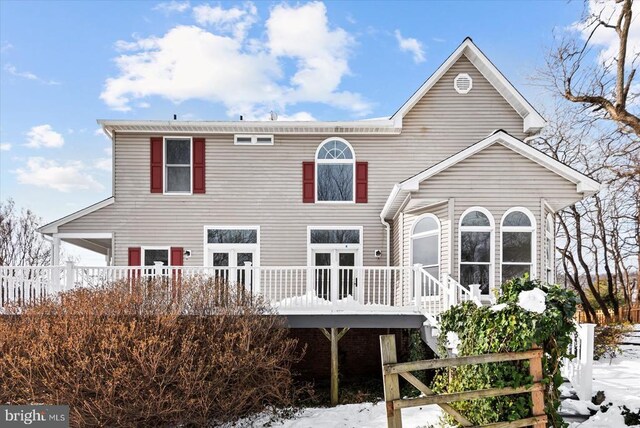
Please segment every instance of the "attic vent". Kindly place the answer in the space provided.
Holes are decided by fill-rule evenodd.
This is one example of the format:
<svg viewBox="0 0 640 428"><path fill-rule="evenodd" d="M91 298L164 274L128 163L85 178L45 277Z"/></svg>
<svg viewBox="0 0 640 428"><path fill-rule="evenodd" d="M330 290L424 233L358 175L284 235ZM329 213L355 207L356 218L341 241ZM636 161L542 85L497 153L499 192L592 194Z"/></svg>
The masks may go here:
<svg viewBox="0 0 640 428"><path fill-rule="evenodd" d="M454 80L454 88L458 93L463 94L467 94L472 88L472 79L469 75L465 73L461 73L456 76Z"/></svg>

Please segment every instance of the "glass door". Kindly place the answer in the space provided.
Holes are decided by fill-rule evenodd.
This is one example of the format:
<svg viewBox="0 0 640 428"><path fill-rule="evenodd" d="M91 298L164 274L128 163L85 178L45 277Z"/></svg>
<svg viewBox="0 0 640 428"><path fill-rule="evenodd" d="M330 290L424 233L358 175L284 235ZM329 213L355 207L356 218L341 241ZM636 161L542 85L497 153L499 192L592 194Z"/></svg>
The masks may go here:
<svg viewBox="0 0 640 428"><path fill-rule="evenodd" d="M245 262L249 262L253 263L254 257L254 252L251 251L231 249L227 251L221 251L215 250L210 252L210 263L214 268L213 273L215 277L225 281L235 281L241 283L245 283L246 277Z"/></svg>
<svg viewBox="0 0 640 428"><path fill-rule="evenodd" d="M349 296L356 298L356 293L357 279L356 272L357 250L342 250L335 249L331 250L317 250L313 251L312 258L314 266L314 286L316 295L322 299L332 301L335 299L343 299ZM337 289L333 291L332 286L337 283Z"/></svg>

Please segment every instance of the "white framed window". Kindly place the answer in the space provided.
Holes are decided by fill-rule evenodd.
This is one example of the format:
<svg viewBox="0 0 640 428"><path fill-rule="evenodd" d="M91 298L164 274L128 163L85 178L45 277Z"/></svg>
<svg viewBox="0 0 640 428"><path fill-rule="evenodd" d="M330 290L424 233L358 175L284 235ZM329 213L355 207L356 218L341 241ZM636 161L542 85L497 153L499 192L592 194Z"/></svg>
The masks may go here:
<svg viewBox="0 0 640 428"><path fill-rule="evenodd" d="M234 134L234 145L274 145L274 135L246 135Z"/></svg>
<svg viewBox="0 0 640 428"><path fill-rule="evenodd" d="M493 217L489 211L482 207L471 207L462 214L459 227L459 283L467 287L473 284L479 284L482 294L488 294L493 286L494 270L494 232L495 226Z"/></svg>
<svg viewBox="0 0 640 428"><path fill-rule="evenodd" d="M164 185L164 194L192 194L192 164L193 160L192 153L192 137L164 137L163 157L164 171L163 177Z"/></svg>
<svg viewBox="0 0 640 428"><path fill-rule="evenodd" d="M545 232L545 279L547 283L551 284L555 283L555 250L554 237L555 225L553 216L550 212L546 217Z"/></svg>
<svg viewBox="0 0 640 428"><path fill-rule="evenodd" d="M536 221L532 213L527 209L523 207L515 207L506 211L502 217L501 226L501 281L503 283L515 277L520 277L527 272L531 278L535 277Z"/></svg>
<svg viewBox="0 0 640 428"><path fill-rule="evenodd" d="M412 265L419 263L429 273L435 278L439 280L440 276L440 250L441 228L439 219L436 215L428 213L422 215L415 220L411 230L410 252Z"/></svg>
<svg viewBox="0 0 640 428"><path fill-rule="evenodd" d="M155 262L162 262L163 266L168 266L170 262L170 247L142 247L142 262L143 266L155 266Z"/></svg>
<svg viewBox="0 0 640 428"><path fill-rule="evenodd" d="M315 173L316 196L315 200L318 202L330 202L334 203L355 202L355 154L351 145L346 140L336 137L331 137L320 144L316 152Z"/></svg>

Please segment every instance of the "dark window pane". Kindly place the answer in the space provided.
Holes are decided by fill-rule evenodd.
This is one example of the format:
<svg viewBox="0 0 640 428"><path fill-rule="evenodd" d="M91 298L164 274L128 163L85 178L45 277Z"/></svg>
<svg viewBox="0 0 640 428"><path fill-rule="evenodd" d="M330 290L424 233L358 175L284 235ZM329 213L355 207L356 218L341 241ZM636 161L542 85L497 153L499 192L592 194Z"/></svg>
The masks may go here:
<svg viewBox="0 0 640 428"><path fill-rule="evenodd" d="M531 222L529 218L525 213L518 211L514 211L505 217L503 225L506 226L518 226L527 227L531 226Z"/></svg>
<svg viewBox="0 0 640 428"><path fill-rule="evenodd" d="M491 232L461 232L461 262L490 262L490 248Z"/></svg>
<svg viewBox="0 0 640 428"><path fill-rule="evenodd" d="M245 262L253 262L253 253L237 253L237 267L241 267L245 266Z"/></svg>
<svg viewBox="0 0 640 428"><path fill-rule="evenodd" d="M489 290L489 275L490 265L460 265L460 281L461 285L468 286L472 284L481 284L481 290L483 294L488 294Z"/></svg>
<svg viewBox="0 0 640 428"><path fill-rule="evenodd" d="M353 164L319 164L318 167L317 187L318 201L353 201Z"/></svg>
<svg viewBox="0 0 640 428"><path fill-rule="evenodd" d="M530 273L530 265L513 265L503 264L502 269L502 283L503 283L513 278L522 277L526 273Z"/></svg>
<svg viewBox="0 0 640 428"><path fill-rule="evenodd" d="M532 234L529 232L503 232L503 262L531 262L531 244Z"/></svg>
<svg viewBox="0 0 640 428"><path fill-rule="evenodd" d="M191 186L191 171L190 167L167 167L167 176L166 180L167 192L190 192Z"/></svg>
<svg viewBox="0 0 640 428"><path fill-rule="evenodd" d="M434 235L420 238L413 238L413 257L412 264L419 263L425 265L434 265L438 264L438 236Z"/></svg>
<svg viewBox="0 0 640 428"><path fill-rule="evenodd" d="M353 253L339 253L339 266L350 267L355 266L355 254Z"/></svg>
<svg viewBox="0 0 640 428"><path fill-rule="evenodd" d="M434 218L430 217L423 218L415 225L413 233L417 234L430 231L438 230L438 223Z"/></svg>
<svg viewBox="0 0 640 428"><path fill-rule="evenodd" d="M315 265L318 266L330 266L331 264L331 254L329 253L315 253Z"/></svg>
<svg viewBox="0 0 640 428"><path fill-rule="evenodd" d="M208 229L208 243L213 244L228 244L243 243L252 244L257 243L257 229Z"/></svg>
<svg viewBox="0 0 640 428"><path fill-rule="evenodd" d="M162 249L146 249L144 252L144 266L153 266L155 261L162 262L164 266L169 264L168 250Z"/></svg>
<svg viewBox="0 0 640 428"><path fill-rule="evenodd" d="M310 235L311 243L328 244L339 244L360 243L360 230L334 230L312 229Z"/></svg>
<svg viewBox="0 0 640 428"><path fill-rule="evenodd" d="M479 211L473 211L465 215L461 223L462 226L490 226L490 222L486 215Z"/></svg>
<svg viewBox="0 0 640 428"><path fill-rule="evenodd" d="M214 253L213 256L213 266L229 266L229 253Z"/></svg>
<svg viewBox="0 0 640 428"><path fill-rule="evenodd" d="M318 153L318 159L353 159L353 155L351 151L346 143L336 140L326 142L321 148Z"/></svg>
<svg viewBox="0 0 640 428"><path fill-rule="evenodd" d="M179 140L172 139L168 139L166 142L166 164L175 164L190 165L191 161L190 148L190 141L181 139Z"/></svg>

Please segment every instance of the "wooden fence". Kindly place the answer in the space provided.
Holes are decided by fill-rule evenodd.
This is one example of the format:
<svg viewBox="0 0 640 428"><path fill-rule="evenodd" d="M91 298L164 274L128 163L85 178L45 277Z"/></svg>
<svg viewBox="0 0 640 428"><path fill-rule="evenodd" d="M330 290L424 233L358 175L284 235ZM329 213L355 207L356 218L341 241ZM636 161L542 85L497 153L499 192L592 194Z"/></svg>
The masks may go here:
<svg viewBox="0 0 640 428"><path fill-rule="evenodd" d="M640 306L636 307L623 307L619 308L617 320L624 322L628 321L635 324L640 323ZM578 309L576 312L575 319L580 323L587 323L587 317L585 311ZM602 310L596 310L596 323L600 325L602 324L606 324L604 314ZM614 310L609 308L609 311L614 320L616 319Z"/></svg>
<svg viewBox="0 0 640 428"><path fill-rule="evenodd" d="M437 404L463 427L473 427L472 423L448 403L483 398L529 393L532 397L532 417L508 422L500 422L482 426L488 428L513 428L529 426L536 428L545 428L547 420L544 410L544 388L542 384L542 349L534 349L523 352L489 354L454 358L427 360L401 363L397 362L395 335L382 335L380 339L382 361L384 390L388 428L402 428L401 409L405 408ZM531 386L494 388L453 393L436 394L410 372L415 371L467 365L513 361L530 360L530 373L534 382ZM399 377L402 377L422 393L423 397L402 399L400 394Z"/></svg>

